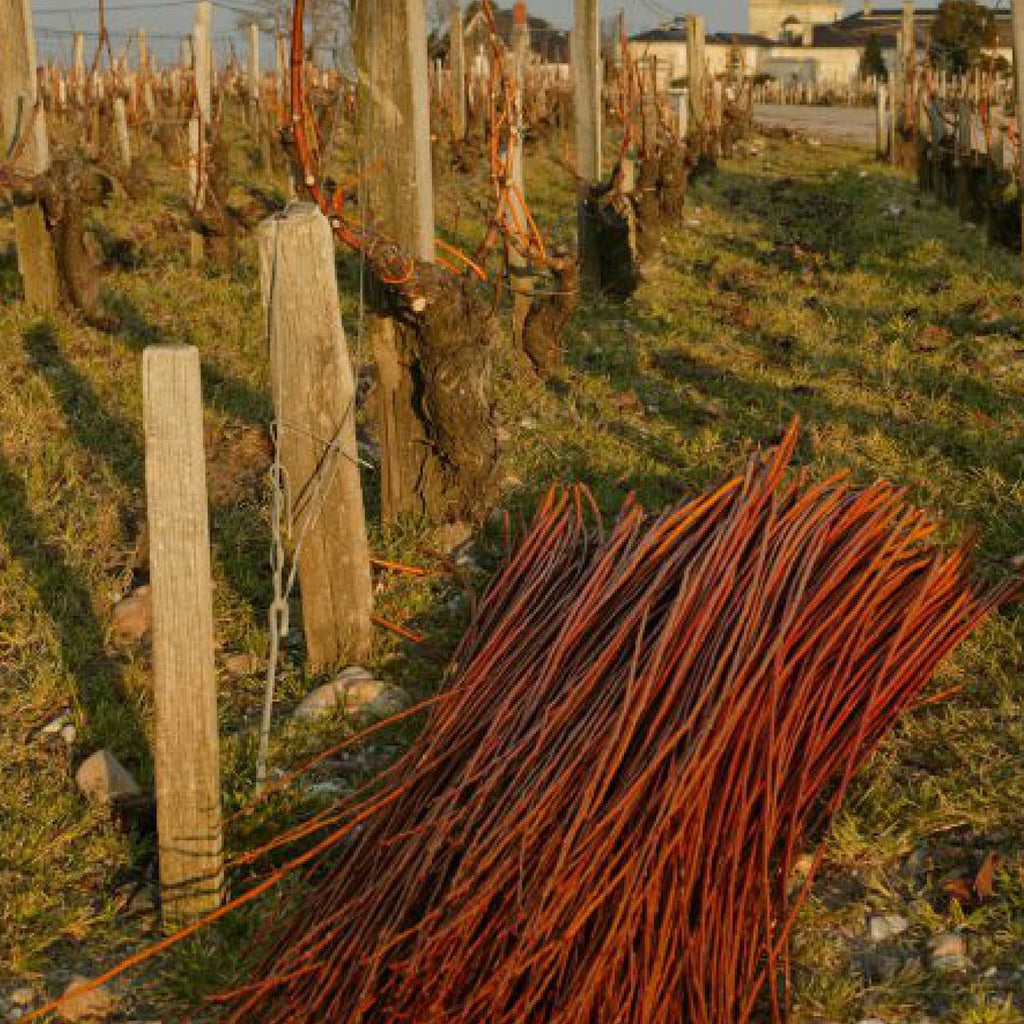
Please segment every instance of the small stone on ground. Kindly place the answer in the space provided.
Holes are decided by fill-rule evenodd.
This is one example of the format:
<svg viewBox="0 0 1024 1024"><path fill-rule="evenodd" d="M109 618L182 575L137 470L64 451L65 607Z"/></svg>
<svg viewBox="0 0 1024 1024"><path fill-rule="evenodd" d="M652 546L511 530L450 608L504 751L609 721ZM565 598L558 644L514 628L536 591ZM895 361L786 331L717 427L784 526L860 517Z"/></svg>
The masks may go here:
<svg viewBox="0 0 1024 1024"><path fill-rule="evenodd" d="M110 751L103 749L94 753L81 764L76 775L76 782L80 791L88 798L107 803L140 795L142 791L135 779L120 763Z"/></svg>

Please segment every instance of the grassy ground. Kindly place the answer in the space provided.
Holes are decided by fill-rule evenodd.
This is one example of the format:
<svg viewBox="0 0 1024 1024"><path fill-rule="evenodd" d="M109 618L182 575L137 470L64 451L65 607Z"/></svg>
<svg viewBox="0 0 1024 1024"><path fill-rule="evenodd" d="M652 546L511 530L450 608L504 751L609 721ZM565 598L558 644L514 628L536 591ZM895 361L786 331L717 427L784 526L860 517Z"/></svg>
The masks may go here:
<svg viewBox="0 0 1024 1024"><path fill-rule="evenodd" d="M664 251L632 301L588 303L569 328L566 368L543 383L507 360L501 386L506 508L525 515L552 481L584 479L610 513L630 489L655 510L736 470L754 443L775 437L796 413L805 421L800 457L816 476L849 467L859 479L891 477L943 517L948 541L979 529L983 568L1005 573L1024 548L1024 326L1017 257L985 248L978 233L855 150L766 141L693 189L684 224L666 226ZM92 974L154 935L152 840L145 828L120 829L76 794L73 769L94 748L108 746L148 785L151 714L148 653L115 648L109 634L111 607L139 579L137 554L143 510L140 357L146 343L187 340L201 347L207 409L226 805L235 809L250 795L261 677L229 670L232 654L265 656L264 613L269 598L266 428L270 415L253 237L246 231L230 270L188 268L181 172L163 170L152 198L138 203L119 196L92 224L103 255L106 324L92 327L65 315L41 322L17 302L9 219L0 225L0 620L0 996L26 984L40 994L60 988L71 973ZM796 1001L799 1020L944 1020L973 1024L1024 1021L1024 735L1021 627L1009 614L994 622L945 669L942 685L963 687L958 698L912 715L864 773L830 839L826 868L796 936ZM468 616L465 585L480 587L493 560L495 538L484 536L461 579L378 580L381 613L429 636L424 650L382 634L372 664L379 675L423 696L438 686L447 650ZM271 904L190 943L126 990L127 1010L166 1013L229 980L241 944ZM308 786L230 831L229 849L242 850L378 768L405 739L393 736L330 764ZM544 150L527 165L535 211L549 236L570 239L573 200L558 160ZM445 174L437 184L440 231L455 241L472 237L483 183ZM281 180L251 169L240 146L234 204L251 226L280 195ZM434 539L417 523L386 534L373 528L375 550L432 566ZM314 736L283 728L275 743L274 765L294 764L346 727L338 721ZM947 931L965 936L971 967L956 973L936 971L927 954L929 939ZM365 362L355 288L359 267L340 260L346 326L357 363ZM279 695L279 723L312 685L293 647ZM900 913L909 929L881 947L867 942L864 920L869 913ZM972 883L989 854L997 855L992 895L979 902ZM77 728L72 746L40 730L63 713ZM377 507L373 472L366 477L369 508Z"/></svg>

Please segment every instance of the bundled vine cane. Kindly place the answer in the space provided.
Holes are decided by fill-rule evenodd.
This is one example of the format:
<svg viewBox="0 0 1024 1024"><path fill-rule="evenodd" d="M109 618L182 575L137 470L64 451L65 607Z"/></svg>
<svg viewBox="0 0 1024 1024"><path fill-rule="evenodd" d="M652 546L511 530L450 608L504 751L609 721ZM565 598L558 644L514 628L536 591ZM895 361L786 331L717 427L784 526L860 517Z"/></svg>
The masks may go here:
<svg viewBox="0 0 1024 1024"><path fill-rule="evenodd" d="M518 550L493 585L458 653L449 682L418 742L372 797L336 808L313 825L322 832L309 898L276 932L250 983L225 997L224 1021L453 1024L746 1022L760 999L782 1020L789 1008L789 933L811 881L790 889L795 858L819 845L855 774L902 715L917 704L940 662L1014 589L972 584L967 550L943 553L930 544L934 526L888 484L857 490L838 477L818 484L785 476L797 437L793 427L775 452L752 458L743 476L652 521L630 500L607 533L584 488L550 492Z"/></svg>

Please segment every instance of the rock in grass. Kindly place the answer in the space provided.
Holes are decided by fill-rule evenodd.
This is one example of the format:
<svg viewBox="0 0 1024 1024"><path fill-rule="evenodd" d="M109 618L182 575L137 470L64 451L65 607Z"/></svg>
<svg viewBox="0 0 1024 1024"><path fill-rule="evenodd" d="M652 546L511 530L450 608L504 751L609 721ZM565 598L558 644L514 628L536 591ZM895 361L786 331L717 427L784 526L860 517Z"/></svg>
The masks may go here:
<svg viewBox="0 0 1024 1024"><path fill-rule="evenodd" d="M399 687L374 679L368 671L358 666L353 666L345 670L334 680L317 688L304 699L294 713L294 719L301 721L312 721L340 710L357 724L385 719L403 710L409 703L407 694Z"/></svg>
<svg viewBox="0 0 1024 1024"><path fill-rule="evenodd" d="M909 926L907 919L898 914L888 914L886 915L871 915L868 920L868 936L871 941L877 943L887 941L905 932Z"/></svg>
<svg viewBox="0 0 1024 1024"><path fill-rule="evenodd" d="M250 653L240 653L227 656L224 660L224 668L229 677L235 680L257 675L263 670L263 661L257 655Z"/></svg>
<svg viewBox="0 0 1024 1024"><path fill-rule="evenodd" d="M31 1006L37 1001L38 995L35 989L25 986L16 989L10 993L9 997L12 1004L16 1007L26 1009Z"/></svg>
<svg viewBox="0 0 1024 1024"><path fill-rule="evenodd" d="M119 646L131 646L140 642L148 635L152 627L152 603L150 586L146 585L138 588L114 606L112 618L112 635L115 643Z"/></svg>
<svg viewBox="0 0 1024 1024"><path fill-rule="evenodd" d="M972 966L967 956L966 942L963 937L952 933L940 933L932 938L929 943L929 961L933 969L946 972L957 972L967 970Z"/></svg>
<svg viewBox="0 0 1024 1024"><path fill-rule="evenodd" d="M86 991L79 995L72 995L58 1010L59 1019L69 1022L93 1022L107 1020L117 1008L117 999L106 987L101 986L90 991ZM70 981L64 992L65 996L86 985L90 979L75 975Z"/></svg>
<svg viewBox="0 0 1024 1024"><path fill-rule="evenodd" d="M76 782L80 791L88 798L106 803L112 803L117 801L140 796L142 791L133 776L120 763L110 751L103 749L94 753L81 764L76 775Z"/></svg>

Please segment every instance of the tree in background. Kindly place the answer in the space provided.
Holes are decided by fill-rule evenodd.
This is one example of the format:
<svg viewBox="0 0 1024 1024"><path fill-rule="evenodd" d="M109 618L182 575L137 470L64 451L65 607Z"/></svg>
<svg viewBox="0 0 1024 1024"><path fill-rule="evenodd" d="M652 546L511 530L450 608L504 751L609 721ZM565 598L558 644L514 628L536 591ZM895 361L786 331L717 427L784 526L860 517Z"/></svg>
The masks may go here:
<svg viewBox="0 0 1024 1024"><path fill-rule="evenodd" d="M983 50L994 48L998 42L998 32L994 13L991 9L973 0L941 0L932 28L931 37L931 56L933 64L957 74L961 74L981 64L984 56Z"/></svg>
<svg viewBox="0 0 1024 1024"><path fill-rule="evenodd" d="M339 51L347 49L349 17L353 0L306 0L305 35L307 53L323 55L324 51L330 51L336 63L339 58ZM272 34L279 32L288 35L292 13L292 0L254 0L251 6L256 18L247 14L238 16L238 25L244 28L255 19L263 31Z"/></svg>
<svg viewBox="0 0 1024 1024"><path fill-rule="evenodd" d="M884 59L881 41L875 33L871 33L867 38L865 48L860 61L860 75L862 79L874 78L880 81L888 80L888 70Z"/></svg>

